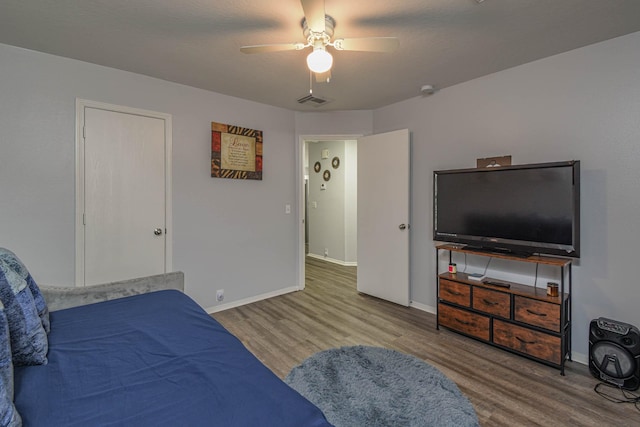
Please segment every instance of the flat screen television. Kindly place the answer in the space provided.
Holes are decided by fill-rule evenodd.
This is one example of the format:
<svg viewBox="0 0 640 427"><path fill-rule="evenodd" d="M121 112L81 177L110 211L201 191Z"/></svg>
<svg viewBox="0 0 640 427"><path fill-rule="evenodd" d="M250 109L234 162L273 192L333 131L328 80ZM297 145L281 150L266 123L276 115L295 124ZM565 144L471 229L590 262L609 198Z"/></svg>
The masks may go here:
<svg viewBox="0 0 640 427"><path fill-rule="evenodd" d="M528 255L535 253L574 257L580 257L580 161L566 161L560 162L488 168L434 171L434 189L433 232L434 240L464 244L473 249Z"/></svg>

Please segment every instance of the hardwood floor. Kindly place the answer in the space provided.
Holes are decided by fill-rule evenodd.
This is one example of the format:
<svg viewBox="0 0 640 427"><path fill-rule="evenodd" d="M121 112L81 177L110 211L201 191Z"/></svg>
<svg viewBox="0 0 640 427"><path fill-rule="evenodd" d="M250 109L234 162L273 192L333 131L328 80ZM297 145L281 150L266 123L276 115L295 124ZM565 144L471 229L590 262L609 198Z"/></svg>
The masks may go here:
<svg viewBox="0 0 640 427"><path fill-rule="evenodd" d="M616 404L597 395L593 390L598 381L590 375L586 366L575 362L568 362L563 376L555 369L459 335L444 329L436 330L435 315L412 308L407 308L358 293L355 285L356 269L309 258L306 265L306 286L304 290L217 313L213 316L233 333L266 365L283 379L292 368L316 352L338 346L365 345L386 347L416 356L437 367L456 383L473 404L482 426L640 426L640 412L631 404Z"/></svg>

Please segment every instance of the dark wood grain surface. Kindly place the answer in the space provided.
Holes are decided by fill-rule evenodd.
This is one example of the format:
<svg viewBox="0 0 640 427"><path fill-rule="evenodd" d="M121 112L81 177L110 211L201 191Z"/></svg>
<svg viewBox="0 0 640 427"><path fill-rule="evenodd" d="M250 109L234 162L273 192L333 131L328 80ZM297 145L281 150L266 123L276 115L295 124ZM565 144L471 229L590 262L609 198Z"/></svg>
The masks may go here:
<svg viewBox="0 0 640 427"><path fill-rule="evenodd" d="M474 288L473 297L473 305L474 309L505 318L510 318L511 309L510 296L508 293L489 290L478 286Z"/></svg>

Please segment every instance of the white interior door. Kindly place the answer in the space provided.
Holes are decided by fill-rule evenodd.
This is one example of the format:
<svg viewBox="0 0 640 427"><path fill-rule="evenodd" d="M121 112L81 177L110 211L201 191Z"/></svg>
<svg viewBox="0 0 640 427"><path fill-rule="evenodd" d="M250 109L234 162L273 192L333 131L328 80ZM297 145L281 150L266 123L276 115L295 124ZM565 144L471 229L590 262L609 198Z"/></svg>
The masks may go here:
<svg viewBox="0 0 640 427"><path fill-rule="evenodd" d="M84 189L84 284L88 285L162 273L166 272L166 234L167 228L166 205L166 128L164 119L125 112L84 106Z"/></svg>
<svg viewBox="0 0 640 427"><path fill-rule="evenodd" d="M409 306L409 247L410 143L409 132L407 129L364 137L358 140L357 153L358 174L357 233L357 287L358 291L405 306Z"/></svg>

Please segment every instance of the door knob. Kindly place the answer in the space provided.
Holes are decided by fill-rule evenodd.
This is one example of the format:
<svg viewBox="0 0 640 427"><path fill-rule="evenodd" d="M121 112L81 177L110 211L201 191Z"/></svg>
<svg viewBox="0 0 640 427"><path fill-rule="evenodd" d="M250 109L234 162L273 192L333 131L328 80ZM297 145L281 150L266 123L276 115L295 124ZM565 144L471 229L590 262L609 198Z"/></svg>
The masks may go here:
<svg viewBox="0 0 640 427"><path fill-rule="evenodd" d="M160 228L156 228L154 229L154 233L157 237L158 236L162 235L162 229Z"/></svg>
<svg viewBox="0 0 640 427"><path fill-rule="evenodd" d="M408 227L404 224L400 224L399 227L400 230L404 230Z"/></svg>

